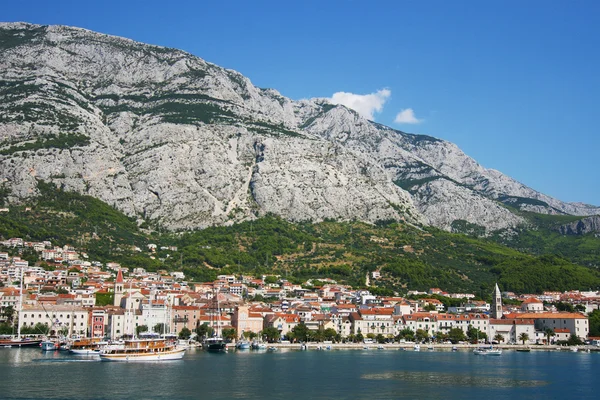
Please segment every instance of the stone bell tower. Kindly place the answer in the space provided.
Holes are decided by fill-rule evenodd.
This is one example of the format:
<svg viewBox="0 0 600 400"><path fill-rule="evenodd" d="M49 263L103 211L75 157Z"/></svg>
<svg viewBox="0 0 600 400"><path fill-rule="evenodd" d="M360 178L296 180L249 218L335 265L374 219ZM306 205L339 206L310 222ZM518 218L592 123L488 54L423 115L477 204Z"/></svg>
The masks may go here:
<svg viewBox="0 0 600 400"><path fill-rule="evenodd" d="M491 318L497 319L501 319L503 315L502 304L502 298L500 290L496 282L494 293L493 296L491 315L490 314Z"/></svg>

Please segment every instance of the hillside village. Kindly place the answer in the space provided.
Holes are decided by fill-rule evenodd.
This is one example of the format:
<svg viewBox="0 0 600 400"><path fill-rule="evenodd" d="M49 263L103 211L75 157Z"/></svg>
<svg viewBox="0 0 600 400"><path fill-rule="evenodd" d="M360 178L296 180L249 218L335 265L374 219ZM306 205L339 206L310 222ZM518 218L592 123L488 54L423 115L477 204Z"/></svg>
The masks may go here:
<svg viewBox="0 0 600 400"><path fill-rule="evenodd" d="M546 292L541 295L504 293L496 286L491 303L474 299L476 295L467 293L448 293L439 288L431 288L427 293L408 290L406 297L392 296L376 296L366 289L357 289L326 279L293 284L279 276L220 275L214 282L187 282L183 272L149 272L142 268L130 269L123 265L90 261L73 247L53 247L50 242L31 243L16 237L0 243L4 250L0 252L0 315L4 322L19 322L22 332L29 334L63 335L114 339L139 334L146 331L187 337L196 333L200 336L216 328L232 340L249 339L304 341L362 341L366 339L378 341L450 341L454 343L473 339L501 343L545 344L588 341L590 328L587 313L597 309L600 303L600 292ZM26 249L34 250L41 260L33 265L14 254ZM461 299L459 306L444 304L444 299ZM566 304L571 311L558 310L552 303ZM370 279L377 279L377 272L373 272ZM22 289L22 304L18 303Z"/></svg>

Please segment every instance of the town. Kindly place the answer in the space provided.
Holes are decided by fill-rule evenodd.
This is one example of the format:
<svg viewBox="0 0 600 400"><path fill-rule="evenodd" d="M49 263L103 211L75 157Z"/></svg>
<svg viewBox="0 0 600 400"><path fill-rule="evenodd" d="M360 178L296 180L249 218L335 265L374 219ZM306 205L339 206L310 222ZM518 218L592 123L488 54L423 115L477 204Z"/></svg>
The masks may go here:
<svg viewBox="0 0 600 400"><path fill-rule="evenodd" d="M17 323L21 334L119 339L149 333L199 339L215 329L231 341L258 339L273 342L358 342L362 343L417 342L457 343L479 341L497 344L598 344L598 338L589 336L590 328L587 314L599 308L600 293L592 291L546 292L540 295L505 293L496 285L491 302L475 299L475 294L446 292L432 287L427 293L408 290L405 296L376 296L366 288L356 289L328 279L310 280L301 285L291 283L280 276L221 275L213 282L187 282L183 272L149 272L142 268L130 269L123 265L85 260L87 255L69 246L57 247L48 242L31 243L19 238L13 238L0 243L3 248L12 252L33 249L41 261L33 264L6 251L0 252L0 320L6 327ZM370 279L377 279L377 272L373 272Z"/></svg>

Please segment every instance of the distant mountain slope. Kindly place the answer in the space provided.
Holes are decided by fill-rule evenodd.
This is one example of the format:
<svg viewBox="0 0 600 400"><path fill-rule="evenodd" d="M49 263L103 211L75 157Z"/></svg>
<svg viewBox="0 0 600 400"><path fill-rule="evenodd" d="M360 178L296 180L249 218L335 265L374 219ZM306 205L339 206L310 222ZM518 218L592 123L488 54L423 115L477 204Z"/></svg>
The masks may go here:
<svg viewBox="0 0 600 400"><path fill-rule="evenodd" d="M169 229L191 229L233 223L273 213L293 221L320 221L328 218L374 222L381 220L404 220L414 223L428 223L449 230L459 221L492 230L513 227L526 221L501 204L538 212L584 215L600 214L599 207L562 202L537 192L493 170L483 168L454 145L435 138L403 133L361 118L353 111L318 99L293 101L272 90L255 88L242 74L216 66L182 51L139 43L77 28L10 23L0 25L0 173L11 202L18 202L38 193L38 180L53 182L62 187L99 198L138 220L147 220Z"/></svg>

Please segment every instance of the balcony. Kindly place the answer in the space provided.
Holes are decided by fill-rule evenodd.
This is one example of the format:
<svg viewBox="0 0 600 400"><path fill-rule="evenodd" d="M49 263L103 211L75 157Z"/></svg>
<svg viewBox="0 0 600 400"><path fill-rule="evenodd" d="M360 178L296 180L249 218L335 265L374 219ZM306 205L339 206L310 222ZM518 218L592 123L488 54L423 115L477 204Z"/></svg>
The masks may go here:
<svg viewBox="0 0 600 400"><path fill-rule="evenodd" d="M187 317L188 316L183 317L175 316L173 320L174 323L187 323L189 321Z"/></svg>

